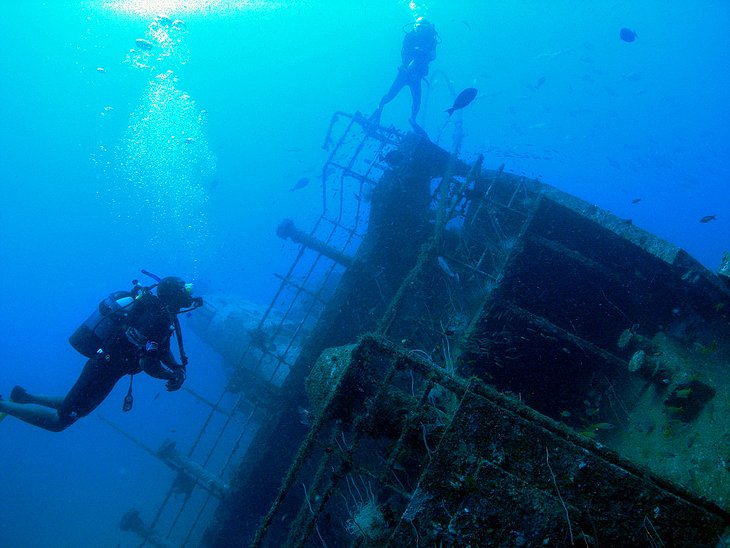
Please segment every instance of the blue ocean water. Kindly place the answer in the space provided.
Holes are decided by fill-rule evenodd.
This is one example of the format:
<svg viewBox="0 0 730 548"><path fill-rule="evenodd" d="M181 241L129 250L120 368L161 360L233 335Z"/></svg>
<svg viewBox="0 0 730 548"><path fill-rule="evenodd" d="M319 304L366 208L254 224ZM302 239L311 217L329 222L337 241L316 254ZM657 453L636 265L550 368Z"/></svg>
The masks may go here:
<svg viewBox="0 0 730 548"><path fill-rule="evenodd" d="M286 271L294 249L274 236L277 223L288 216L305 228L321 213L321 191L316 179L327 153L320 148L333 111L372 112L395 74L404 29L422 14L434 22L441 38L418 120L433 139L450 150L454 128L444 112L460 89L475 86L480 94L463 112L463 158L485 154L485 166L533 176L604 208L680 246L714 271L728 245L730 108L727 103L730 8L726 2L533 1L513 0L508 2L371 0L351 1L112 1L17 3L2 7L0 70L0 170L3 198L0 208L0 264L4 286L0 332L0 394L6 396L15 383L45 393L65 393L84 361L67 343L68 336L105 294L128 286L141 268L191 279L201 291L224 291L266 304L278 284L272 273ZM0 545L16 546L135 546L135 539L117 528L120 516L133 506L152 516L172 480L169 471L95 417L105 415L156 449L161 438L194 436L205 411L182 394L167 394L159 381L139 376L135 383L135 410L123 415L119 407L128 385L123 380L97 412L61 434L46 433L9 418L0 423ZM216 394L224 384L218 356L187 329L186 346L191 359L189 384L202 394ZM149 55L134 40L150 38L149 25L160 11L186 24ZM406 90L384 110L382 122L406 129L410 102ZM623 26L637 32L634 43L620 39ZM303 176L313 182L294 193L288 190Z"/></svg>

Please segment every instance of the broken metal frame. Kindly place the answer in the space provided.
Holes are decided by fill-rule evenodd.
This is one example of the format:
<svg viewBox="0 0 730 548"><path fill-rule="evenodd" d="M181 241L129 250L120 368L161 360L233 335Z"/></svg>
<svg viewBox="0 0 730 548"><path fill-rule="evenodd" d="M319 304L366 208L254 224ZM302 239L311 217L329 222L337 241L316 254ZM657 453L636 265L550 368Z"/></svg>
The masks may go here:
<svg viewBox="0 0 730 548"><path fill-rule="evenodd" d="M434 234L379 322L378 333L393 342L407 341L416 348L395 361L372 399L373 407L388 399L391 380L404 394L414 418L443 413L429 397L438 389L457 394L469 391L456 389L459 382L445 373L450 364L462 349L489 300L489 293L500 285L502 273L520 241L542 193L539 183L503 174L502 169L482 175L479 160L471 174L452 175L448 168L432 193L430 209L436 218ZM343 264L322 249L331 248L346 258L357 250L367 230L369 209L364 196L387 168L382 162L388 147L397 147L401 135L397 131L375 127L360 114L350 115L339 112L333 116L324 147L334 146L322 170L323 212L303 242L287 274L279 277L281 284L257 326L262 330L275 310L284 312L269 330L276 341L287 335L284 324L301 301L310 298L293 334L286 339L283 352L247 345L238 366L259 352L257 368L262 368L267 357L277 362L266 381L273 385L283 366L290 369L296 359L297 338L306 334L308 322L315 322L330 299L332 281ZM255 540L262 543L272 519L283 503L296 505L299 509L290 536L286 540L289 545L304 545L314 532L322 534L317 527L318 520L327 514L341 516L341 509L330 500L337 493L347 498L350 485L341 481L353 473L377 480L379 498L385 488L405 506L417 493L407 487L393 470L406 446L413 451L414 438L420 444L421 462L429 463L444 432L428 432L423 423L404 422L385 470L377 470L357 460L359 448L369 446L361 429L373 429L371 412L367 418L356 417L349 441L343 423L326 424L324 414L318 416ZM403 289L414 281L425 285L441 276L449 288L449 272L440 272L435 259L443 257L457 265L463 276L467 272L482 281L461 281L459 291L470 291L469 325L450 335L447 330L458 308L434 293L431 302L418 303L419 296ZM564 340L593 355L601 355L601 350L557 325L549 324ZM211 460L245 395L239 392L233 409L204 460L203 467ZM244 438L260 402L256 402L221 470L225 473ZM189 454L193 454L224 398L225 390L212 409ZM183 543L190 541L212 495L208 495ZM455 220L465 229L455 238L448 235L447 225ZM335 125L344 119L347 125L336 143L332 138ZM169 537L188 503L188 496L178 511L167 533ZM171 487L151 527L158 522L174 491ZM537 316L514 306L513 317L528 314L534 324ZM299 493L296 480L310 478ZM533 235L527 239L527 244L544 244ZM568 253L547 241L548 250ZM569 434L582 443L587 443L579 434ZM318 242L318 246L307 246L307 239ZM419 321L406 321L409 313ZM430 325L423 324L423 318L430 318ZM332 184L332 172L339 174Z"/></svg>
<svg viewBox="0 0 730 548"><path fill-rule="evenodd" d="M592 273L601 272L597 287L604 281L611 281L614 265L609 257L606 264L597 270L594 252L581 246L578 240L576 250L561 244L560 238L548 242L527 231L537 214L544 215L537 224L546 227L545 208L550 209L553 202L562 210L552 212L556 222L562 222L567 215L574 215L597 230L596 236L614 243L617 238L626 246L636 246L633 255L637 257L648 250L644 244L647 234L623 225L616 225L617 221L589 205L567 196L563 196L536 181L502 173L501 169L496 172L481 174L477 168L471 177L461 168L454 168L456 161L452 158L445 169L429 167L418 171L420 163L428 163L428 158L437 156L439 151L425 148L423 157L413 159L411 164L427 182L441 179L431 192L430 201L418 221L428 218L435 228L431 235L412 243L415 250L422 243L421 251L414 254L399 272L394 294L383 300L384 309L378 306L374 321L381 320L366 329L375 329L378 337L387 338L391 343L411 348L412 355L424 357L444 371L457 360L468 345L478 341L480 321L493 321L496 328L505 331L511 321L522 320L538 327L560 344L554 345L550 340L543 344L548 351L558 350L558 357L567 360L561 353L569 354L576 365L583 357L600 359L611 370L621 370L622 362L604 351L609 340L613 349L615 339L600 340L604 346L594 345L580 335L586 333L576 329L567 318L546 316L543 311L520 307L520 300L515 301L513 306L504 306L505 319L500 307L492 317L495 304L510 304L510 295L502 295L504 287L502 273L515 266L515 260L527 260L521 268L529 270L531 253L524 254L525 246L531 246L552 254L560 260L572 259ZM326 428L317 422L309 433L285 481L283 490L269 509L268 524L279 509L288 516L298 514L296 523L286 522L292 536L281 537L281 532L260 532L258 538L271 534L273 542L297 545L303 541L296 536L302 534L316 543L313 532L317 532L317 516L322 516L329 526L331 516L341 515L326 502L339 490L346 497L346 487L341 484L342 475L354 468L361 477L375 477L378 472L358 464L327 461L334 455L347 456L354 440L341 439L347 421ZM392 262L388 255L366 254L357 262L370 264L370 271L348 270L345 288L357 291L366 290L372 270ZM378 188L384 189L386 200L389 187L394 186L396 198L402 182L397 174L384 180ZM333 315L361 327L356 307L351 314ZM378 241L378 229L387 233L392 225L373 222L372 229L376 245ZM370 306L377 295L371 288L356 305ZM467 324L451 330L451 319L460 314L470 319ZM666 256L673 251L650 247L652 254L662 261L670 263ZM410 431L423 439L427 458L431 457L427 432ZM480 368L492 363L491 355L474 356ZM549 457L559 459L559 455L550 455L546 452L536 455L535 463L543 461L549 466ZM368 420L357 422L355 450L361 438L360 427L368 428ZM376 407L380 398L375 398L373 407L368 406L367 413L371 420L378 415ZM440 263L443 258L458 264L453 274ZM455 218L465 230L450 231L448 225ZM308 459L307 454L310 450L321 454L322 460ZM611 324L611 331L625 322L625 318L619 318ZM422 182L406 178L409 192L414 190L412 184ZM520 286L512 279L511 291L521 292ZM601 316L615 316L612 310L603 308ZM539 287L539 278L529 277L533 286ZM534 363L539 366L541 357L533 352ZM397 199L389 212L398 214ZM298 488L297 479L303 479L303 493ZM620 309L604 295L605 300L621 313ZM343 168L342 183L348 163L339 163ZM274 498L277 486L271 486L270 496ZM585 444L587 440L573 432L574 436ZM451 291L463 293L452 300ZM360 331L344 342L349 342L364 331ZM462 311L457 308L462 303L469 303ZM344 186L339 186L339 196L344 195ZM454 274L461 274L461 279L452 280ZM411 378L410 386L420 385ZM506 348L506 360L512 348ZM608 381L609 387L615 393L615 387ZM533 361L528 360L522 365L529 366ZM349 326L349 332L355 331L355 327ZM347 292L340 296L346 300Z"/></svg>
<svg viewBox="0 0 730 548"><path fill-rule="evenodd" d="M403 134L392 128L375 126L358 113L353 115L338 111L333 115L323 148L328 149L334 144L322 170L323 203L322 212L308 236L319 240L323 245L336 247L343 254L354 253L362 240L367 224L366 192L370 193L387 167L383 162L384 151L397 148ZM260 320L257 328L264 329L274 310L284 310L277 322L268 328L274 341L284 335L284 323L293 314L295 305L304 297L311 297L311 301L300 318L296 329L286 341L282 351L272 352L249 343L242 353L238 367L245 367L244 362L257 352L259 356L255 367L261 368L267 357L275 359L276 364L266 380L272 386L282 367L290 368L297 356L290 356L300 333L306 331L305 324L315 322L329 300L325 293L331 288L332 277L340 265L326 254L302 245L286 275L275 275L282 282ZM232 429L238 430L234 442L218 471L217 477L222 478L227 473L247 434L253 429L252 420L261 403L254 400L252 409L243 423L237 422L236 413L245 399L244 391L238 392L229 410L223 407L230 390L224 389L216 401L211 402L190 392L210 408L208 415L186 455L182 457L190 461L211 427L212 422L217 413L226 417L199 465L203 471L221 447L221 440ZM190 544L209 503L222 493L208 489L208 495L200 506L195 518L187 527L182 546ZM167 492L148 528L152 532L168 510L176 490L174 482ZM165 538L171 537L188 505L192 495L192 488L172 516ZM341 118L348 121L337 142L332 142L333 131ZM305 272L296 279L295 273L303 264ZM332 171L338 174L334 185L330 184ZM317 276L321 263L326 265L322 276ZM349 180L356 180L357 186L352 190ZM353 200L347 200L346 193L352 191ZM338 206L333 211L330 205L333 201ZM112 427L129 437L111 422ZM144 539L140 546L145 546L149 539Z"/></svg>
<svg viewBox="0 0 730 548"><path fill-rule="evenodd" d="M453 377L445 369L413 351L408 352L379 337L367 334L354 346L326 351L313 369L315 376L326 377L333 361L341 367L319 407L316 420L282 482L281 489L259 527L251 546L282 545L296 548L313 545L390 546L491 541L507 541L524 520L539 526L538 538L550 538L553 543L574 543L579 539L590 545L596 542L645 542L647 530L673 544L708 545L730 520L728 512L639 467L560 424L476 380ZM299 508L283 528L275 518ZM495 508L490 499L498 493L503 504ZM385 514L394 517L396 524L385 525ZM586 506L585 491L593 493ZM441 504L423 504L431 499Z"/></svg>

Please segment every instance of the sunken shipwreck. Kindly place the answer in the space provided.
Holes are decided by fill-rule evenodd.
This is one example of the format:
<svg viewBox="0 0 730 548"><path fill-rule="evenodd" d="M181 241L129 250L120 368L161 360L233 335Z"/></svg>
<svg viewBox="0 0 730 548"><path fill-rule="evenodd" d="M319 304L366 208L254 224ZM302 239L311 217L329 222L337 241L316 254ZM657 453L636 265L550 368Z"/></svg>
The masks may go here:
<svg viewBox="0 0 730 548"><path fill-rule="evenodd" d="M277 235L298 245L298 254L268 306L253 305L224 295L212 296L192 321L195 331L225 358L228 385L218 401L210 401L210 419L188 452L167 441L156 454L178 473L174 490L152 520L130 510L121 525L154 546L434 546L717 546L728 541L730 510L730 254L717 273L710 272L681 249L620 218L546 184L482 165L482 157L468 164L424 138L385 128L373 129L362 116L336 112L324 144L330 155L322 171L322 212L314 227L299 227L295 220L282 220Z"/></svg>

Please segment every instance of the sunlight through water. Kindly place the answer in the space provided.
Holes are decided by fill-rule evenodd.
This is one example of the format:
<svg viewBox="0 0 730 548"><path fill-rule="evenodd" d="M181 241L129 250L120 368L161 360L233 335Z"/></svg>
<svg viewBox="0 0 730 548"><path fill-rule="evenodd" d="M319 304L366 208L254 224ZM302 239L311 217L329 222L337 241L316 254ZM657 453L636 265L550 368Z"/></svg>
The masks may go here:
<svg viewBox="0 0 730 548"><path fill-rule="evenodd" d="M223 0L106 0L101 3L105 8L112 11L129 15L146 16L153 16L162 13L166 13L183 15L188 14L209 14L214 13L221 14L248 11L255 11L277 9L288 3L270 0L235 0L231 1Z"/></svg>

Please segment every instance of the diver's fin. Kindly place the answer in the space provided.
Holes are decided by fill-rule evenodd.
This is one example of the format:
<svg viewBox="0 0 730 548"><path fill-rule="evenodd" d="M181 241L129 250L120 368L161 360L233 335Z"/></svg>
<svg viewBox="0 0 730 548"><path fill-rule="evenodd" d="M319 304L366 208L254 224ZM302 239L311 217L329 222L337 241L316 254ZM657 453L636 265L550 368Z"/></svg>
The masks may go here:
<svg viewBox="0 0 730 548"><path fill-rule="evenodd" d="M431 140L430 139L428 135L424 129L419 125L416 122L413 118L410 118L409 121L410 124L414 133L427 140Z"/></svg>
<svg viewBox="0 0 730 548"><path fill-rule="evenodd" d="M10 397L10 401L17 403L25 404L33 402L32 398L28 393L22 386L16 385L11 391Z"/></svg>

